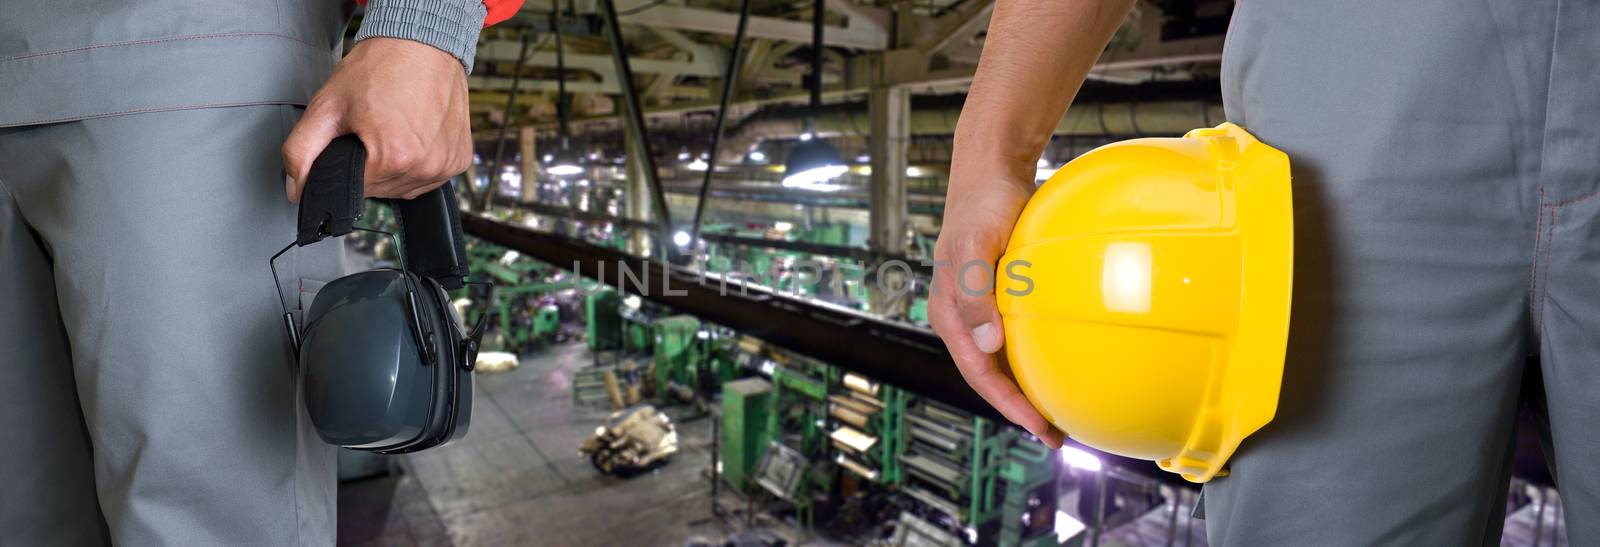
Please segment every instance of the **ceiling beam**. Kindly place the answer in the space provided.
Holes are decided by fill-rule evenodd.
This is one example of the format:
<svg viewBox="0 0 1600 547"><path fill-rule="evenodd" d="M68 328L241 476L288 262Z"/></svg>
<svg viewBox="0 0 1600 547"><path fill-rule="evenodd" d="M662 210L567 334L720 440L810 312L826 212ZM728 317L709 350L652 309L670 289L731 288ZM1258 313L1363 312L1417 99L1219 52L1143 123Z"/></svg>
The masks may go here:
<svg viewBox="0 0 1600 547"><path fill-rule="evenodd" d="M630 65L637 74L660 74L672 76L685 75L708 77L720 76L721 70L713 64L693 61L656 59L637 57L630 57ZM476 57L480 61L515 63L520 42L508 40L493 40L480 45ZM567 53L564 60L568 68L583 69L603 74L616 70L610 55ZM554 52L530 52L525 64L529 66L546 67L556 67L556 56Z"/></svg>
<svg viewBox="0 0 1600 547"><path fill-rule="evenodd" d="M714 10L669 5L660 5L622 18L622 23L724 35L732 35L737 24L738 14ZM825 45L866 50L881 51L888 47L888 34L885 30L867 25L848 25L844 27L830 26L824 32ZM810 22L768 17L751 16L746 32L749 37L809 43L811 39L811 26Z"/></svg>
<svg viewBox="0 0 1600 547"><path fill-rule="evenodd" d="M512 78L506 77L473 75L468 77L468 88L475 91L506 91L510 89ZM593 82L589 81L568 81L565 86L568 93L591 93L614 94L620 93L620 89L614 81ZM519 91L543 91L554 92L558 90L558 80L552 80L523 78L519 85Z"/></svg>
<svg viewBox="0 0 1600 547"><path fill-rule="evenodd" d="M566 86L567 93L586 93L615 95L621 93L620 87L613 79L599 82L587 81L567 81ZM496 76L475 76L468 76L468 87L475 92L509 91L512 78ZM662 93L679 97L706 99L710 97L710 90L704 87L696 86L670 85L662 89ZM554 92L558 90L558 81L554 80L524 78L519 85L519 93L537 91ZM504 101L503 93L499 100Z"/></svg>

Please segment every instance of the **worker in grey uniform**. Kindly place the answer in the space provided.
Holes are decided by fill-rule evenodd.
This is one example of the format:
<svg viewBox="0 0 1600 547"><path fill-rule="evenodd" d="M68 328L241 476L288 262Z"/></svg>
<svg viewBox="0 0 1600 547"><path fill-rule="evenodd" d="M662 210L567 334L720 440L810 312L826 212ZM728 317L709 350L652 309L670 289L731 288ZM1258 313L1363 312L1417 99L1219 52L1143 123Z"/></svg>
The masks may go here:
<svg viewBox="0 0 1600 547"><path fill-rule="evenodd" d="M1222 93L1228 118L1288 155L1292 165L1296 252L1289 347L1277 416L1232 457L1230 474L1203 486L1207 533L1213 545L1498 545L1503 519L1519 393L1542 388L1547 400L1551 462L1572 545L1600 545L1600 311L1600 52L1600 1L1544 0L1518 2L1246 0L1235 5L1222 63ZM1095 59L1128 11L1132 0L999 0L957 133L946 213L935 256L956 263L996 261L1033 186L1034 161ZM941 289L930 304L930 316L969 383L1007 417L1054 445L1061 439L997 366L1003 336L993 298ZM1525 357L1535 353L1543 385L1523 385Z"/></svg>
<svg viewBox="0 0 1600 547"><path fill-rule="evenodd" d="M347 0L198 1L0 0L0 376L6 389L0 406L0 544L23 546L94 545L331 545L334 540L334 450L318 439L303 416L266 258L293 238L298 182L322 147L336 135L356 132L370 149L366 194L381 197L413 197L464 170L470 157L465 78L487 10L480 0L372 0L351 52L340 61L344 30L356 6ZM337 244L298 250L282 270L286 287L342 275Z"/></svg>

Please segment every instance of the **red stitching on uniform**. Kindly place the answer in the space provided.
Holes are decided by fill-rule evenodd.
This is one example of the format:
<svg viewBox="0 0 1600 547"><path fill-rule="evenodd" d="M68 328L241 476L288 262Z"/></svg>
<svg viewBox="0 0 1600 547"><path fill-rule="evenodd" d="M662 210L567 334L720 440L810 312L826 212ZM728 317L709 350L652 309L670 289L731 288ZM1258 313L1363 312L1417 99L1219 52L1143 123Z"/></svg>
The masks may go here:
<svg viewBox="0 0 1600 547"><path fill-rule="evenodd" d="M1538 217L1536 227L1535 256L1531 262L1529 280L1529 308L1532 326L1537 330L1539 319L1537 315L1539 294L1538 289L1538 276L1540 269L1539 265L1541 258L1541 249L1543 241L1544 192L1541 184L1538 188Z"/></svg>
<svg viewBox="0 0 1600 547"><path fill-rule="evenodd" d="M235 102L231 103L204 103L164 107L152 107L68 117L40 120L23 121L9 124L0 125L1 128L66 122L133 114L176 111L206 108L214 108L269 105L301 105L304 101L286 100L265 100L261 101Z"/></svg>
<svg viewBox="0 0 1600 547"><path fill-rule="evenodd" d="M1600 190L1597 190L1568 199L1551 205L1551 207L1561 207L1578 203L1600 195Z"/></svg>
<svg viewBox="0 0 1600 547"><path fill-rule="evenodd" d="M1548 280L1553 243L1556 215L1560 208L1576 204L1600 196L1600 190L1593 191L1551 204L1544 204L1543 187L1539 186L1540 207L1536 238L1534 267L1530 274L1530 311L1532 315L1531 322L1536 331L1539 327L1542 311L1548 300ZM1551 218L1549 238L1545 238L1544 217L1547 210Z"/></svg>
<svg viewBox="0 0 1600 547"><path fill-rule="evenodd" d="M1539 313L1544 313L1544 305L1550 298L1550 251L1555 245L1555 213L1558 209L1553 206L1550 210L1550 236L1544 240L1544 266L1539 273ZM1538 322L1533 324L1538 327Z"/></svg>
<svg viewBox="0 0 1600 547"><path fill-rule="evenodd" d="M283 38L317 48L324 46L299 38L282 34L263 32L232 32L159 38L100 44L47 52L33 53L2 59L0 63L24 60L39 57L71 53L104 48L151 44L167 42L232 37L257 37L261 36Z"/></svg>

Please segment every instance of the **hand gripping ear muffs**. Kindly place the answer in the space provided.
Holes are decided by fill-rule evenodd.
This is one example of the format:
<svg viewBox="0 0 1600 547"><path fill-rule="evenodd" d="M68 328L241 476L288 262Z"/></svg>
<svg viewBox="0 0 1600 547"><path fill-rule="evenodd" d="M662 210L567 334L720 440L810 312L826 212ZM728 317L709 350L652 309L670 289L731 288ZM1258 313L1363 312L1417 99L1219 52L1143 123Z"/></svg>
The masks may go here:
<svg viewBox="0 0 1600 547"><path fill-rule="evenodd" d="M406 245L396 244L399 268L382 268L346 275L323 286L304 315L304 329L297 329L279 290L286 333L297 360L300 385L310 419L323 441L346 448L390 454L415 452L442 444L466 434L472 408L472 371L483 329L482 320L469 333L464 330L445 290L462 287L467 272L458 211L450 183L413 200L392 200ZM298 238L268 260L277 284L275 260L290 249L359 230L395 237L391 233L353 226L361 216L365 150L355 135L336 138L314 162L299 207Z"/></svg>

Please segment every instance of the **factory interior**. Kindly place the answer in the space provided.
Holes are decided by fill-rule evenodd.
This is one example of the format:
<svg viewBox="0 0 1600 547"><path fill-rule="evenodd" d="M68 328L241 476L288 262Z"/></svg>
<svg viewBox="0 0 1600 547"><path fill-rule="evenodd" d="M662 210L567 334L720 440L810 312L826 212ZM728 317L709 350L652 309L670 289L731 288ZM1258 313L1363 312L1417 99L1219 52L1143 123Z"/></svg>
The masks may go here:
<svg viewBox="0 0 1600 547"><path fill-rule="evenodd" d="M469 83L475 158L469 172L455 180L473 279L489 282L450 293L466 323L487 325L474 376L476 400L467 434L443 446L403 456L339 451L338 538L339 545L594 545L1205 546L1205 522L1194 515L1201 488L1148 462L1102 453L1071 441L1055 450L1005 420L968 388L927 323L932 250L940 232L955 128L982 49L994 0L529 0L511 20L482 31ZM1123 139L1178 135L1225 121L1218 84L1232 0L1140 0L1102 55L1037 162L1040 182L1080 153ZM1502 546L1566 545L1561 505L1533 435L1523 434L1508 492ZM351 260L392 265L398 250L386 237L357 233L343 239ZM394 212L370 199L362 225L392 230Z"/></svg>

